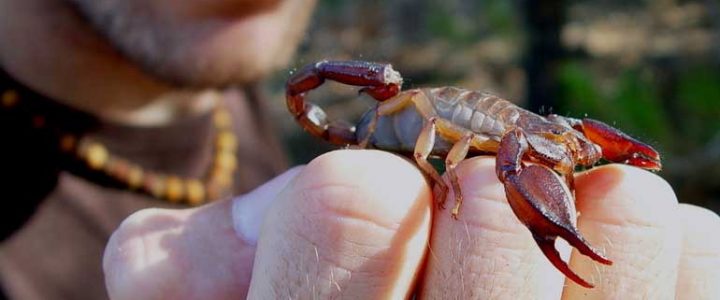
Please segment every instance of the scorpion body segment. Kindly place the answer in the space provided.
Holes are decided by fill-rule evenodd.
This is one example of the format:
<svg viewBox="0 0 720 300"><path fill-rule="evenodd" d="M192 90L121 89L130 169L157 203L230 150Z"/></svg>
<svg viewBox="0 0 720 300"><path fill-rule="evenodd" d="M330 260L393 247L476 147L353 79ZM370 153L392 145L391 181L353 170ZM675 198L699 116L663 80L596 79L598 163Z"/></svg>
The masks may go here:
<svg viewBox="0 0 720 300"><path fill-rule="evenodd" d="M439 118L447 120L465 130L470 131L487 140L483 149L469 149L473 152L496 152L503 133L509 128L513 128L520 115L528 112L507 101L491 94L452 87L442 87L440 88L429 88L407 91L402 93L422 93L426 99L435 99L431 102L434 114ZM375 115L375 110L368 111L357 125L357 137L369 137L368 143L376 148L404 152L413 152L417 139L424 123L423 118L414 107L410 105L393 114L379 116L373 134L368 134ZM430 153L434 156L445 156L454 142L439 138Z"/></svg>
<svg viewBox="0 0 720 300"><path fill-rule="evenodd" d="M322 61L306 67L288 80L286 90L287 104L290 112L304 129L335 144L348 145L353 144L398 152L412 153L418 166L438 187L435 197L440 207L444 207L448 190L453 188L456 203L450 213L457 219L463 198L454 167L469 155L496 153L496 175L504 186L507 199L514 213L527 227L543 253L556 268L577 284L589 288L594 287L572 271L553 246L558 237L565 240L582 254L602 264L613 264L583 238L576 225L577 213L575 208L573 174L576 166L592 166L602 159L631 165L654 171L661 169L659 153L651 147L602 122L590 119L577 119L554 115L543 116L537 115L491 94L451 87L429 88L401 91L402 77L388 64L353 61ZM329 120L321 108L305 100L307 93L321 85L326 79L361 87L360 91L377 100L378 105L366 113L356 125ZM449 185L428 161L431 156L444 158Z"/></svg>

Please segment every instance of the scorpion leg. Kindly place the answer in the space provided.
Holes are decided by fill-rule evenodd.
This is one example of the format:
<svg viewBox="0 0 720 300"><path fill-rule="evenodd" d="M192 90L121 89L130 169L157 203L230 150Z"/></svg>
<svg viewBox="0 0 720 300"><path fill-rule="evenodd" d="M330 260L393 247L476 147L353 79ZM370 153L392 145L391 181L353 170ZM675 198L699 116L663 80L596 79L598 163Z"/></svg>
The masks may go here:
<svg viewBox="0 0 720 300"><path fill-rule="evenodd" d="M434 167L429 163L428 158L435 144L436 130L436 117L431 117L423 128L417 139L414 151L414 157L418 167L434 181L440 193L435 195L434 196L440 208L444 208L445 199L448 192L448 187L442 179L440 175Z"/></svg>
<svg viewBox="0 0 720 300"><path fill-rule="evenodd" d="M456 195L456 203L451 212L452 217L456 220L459 213L459 210L463 200L461 189L459 184L459 180L455 171L455 169L460 161L462 161L467 156L473 136L473 134L471 133L466 135L456 143L453 146L447 155L445 160L446 172L448 174L453 190Z"/></svg>
<svg viewBox="0 0 720 300"><path fill-rule="evenodd" d="M468 152L471 147L479 150L488 148L489 144L495 144L497 143L488 139L483 139L469 131L445 119L436 119L437 135L448 141L457 141L450 150L446 157L446 169L454 192L456 203L451 212L452 217L456 219L463 201L462 193L455 170L457 164L465 158ZM442 203L446 202L443 198Z"/></svg>
<svg viewBox="0 0 720 300"><path fill-rule="evenodd" d="M431 117L418 138L416 145L415 158L422 170L431 175L440 187L443 195L436 195L440 208L444 208L448 188L435 169L427 162L427 158L434 144L434 140L437 135L448 141L457 141L450 150L446 156L445 164L447 173L454 192L456 203L451 212L452 217L456 219L463 201L462 191L460 187L458 178L455 169L458 163L466 157L470 148L481 149L489 148L488 142L495 144L496 142L486 139L482 139L477 135L452 123L445 119ZM418 158L418 153L423 154Z"/></svg>
<svg viewBox="0 0 720 300"><path fill-rule="evenodd" d="M399 94L393 98L378 103L375 113L368 127L367 134L359 143L360 148L365 148L368 143L370 138L374 132L377 125L377 122L380 116L390 115L400 111L408 106L408 105L413 104L423 118L426 119L436 116L435 110L429 100L421 90L411 90Z"/></svg>
<svg viewBox="0 0 720 300"><path fill-rule="evenodd" d="M499 179L504 185L508 201L513 211L520 221L528 227L544 255L548 258L553 265L573 281L582 286L590 288L594 286L584 280L570 269L567 264L561 258L554 246L557 237L561 237L583 254L598 262L609 265L613 263L593 249L579 232L576 225L576 213L573 196L561 177L551 169L543 165L524 165L522 161L523 156L531 150L522 129L515 129L508 132L503 136L497 156L496 171Z"/></svg>

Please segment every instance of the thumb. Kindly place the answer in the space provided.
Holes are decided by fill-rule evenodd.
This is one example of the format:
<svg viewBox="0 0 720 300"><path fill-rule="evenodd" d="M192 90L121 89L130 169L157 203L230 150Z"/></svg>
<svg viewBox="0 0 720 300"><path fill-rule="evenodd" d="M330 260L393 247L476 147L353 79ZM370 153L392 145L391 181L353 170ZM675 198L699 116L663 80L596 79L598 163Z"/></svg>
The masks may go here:
<svg viewBox="0 0 720 300"><path fill-rule="evenodd" d="M300 167L288 171L249 193L228 201L222 201L191 209L147 209L139 211L127 218L112 235L105 250L103 266L109 296L114 299L215 299L244 298L248 290L260 225L269 206L277 196L300 171Z"/></svg>

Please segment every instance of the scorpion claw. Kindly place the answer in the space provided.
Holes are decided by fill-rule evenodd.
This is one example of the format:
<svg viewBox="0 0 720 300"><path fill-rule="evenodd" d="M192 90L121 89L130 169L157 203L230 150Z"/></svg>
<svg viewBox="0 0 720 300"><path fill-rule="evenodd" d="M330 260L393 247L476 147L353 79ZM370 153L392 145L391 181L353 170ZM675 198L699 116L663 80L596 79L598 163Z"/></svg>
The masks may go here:
<svg viewBox="0 0 720 300"><path fill-rule="evenodd" d="M602 149L602 153L604 158L610 161L623 163L654 171L659 171L662 167L659 153L652 147L635 139L624 133L602 122L587 118L582 120L582 130L586 137L594 143L598 144Z"/></svg>
<svg viewBox="0 0 720 300"><path fill-rule="evenodd" d="M558 252L554 246L556 238L544 238L533 234L534 239L545 256L547 257L554 267L561 271L565 276L581 286L588 288L594 288L594 285L588 282L583 279L578 275L571 270L565 261L563 261Z"/></svg>
<svg viewBox="0 0 720 300"><path fill-rule="evenodd" d="M509 203L517 217L529 228L542 251L552 264L565 274L569 278L580 285L587 287L592 286L570 270L566 263L561 260L554 247L554 242L557 237L561 237L583 254L598 262L608 265L613 263L589 245L579 232L576 226L576 212L572 195L559 176L549 168L539 165L532 165L521 168L517 174L509 174L506 178L504 185Z"/></svg>

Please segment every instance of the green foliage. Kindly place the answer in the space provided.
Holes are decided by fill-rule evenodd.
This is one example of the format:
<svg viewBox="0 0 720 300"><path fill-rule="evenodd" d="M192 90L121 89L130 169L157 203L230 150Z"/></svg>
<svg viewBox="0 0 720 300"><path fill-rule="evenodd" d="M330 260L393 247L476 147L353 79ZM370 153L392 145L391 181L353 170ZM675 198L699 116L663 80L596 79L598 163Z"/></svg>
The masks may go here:
<svg viewBox="0 0 720 300"><path fill-rule="evenodd" d="M677 105L681 116L678 123L680 129L690 143L688 147L697 146L709 140L716 134L720 133L720 70L709 68L704 67L694 67L687 70L679 75L676 96Z"/></svg>
<svg viewBox="0 0 720 300"><path fill-rule="evenodd" d="M497 35L507 37L517 37L521 31L521 25L518 17L516 5L512 1L488 0L475 3L458 3L450 4L440 1L430 1L428 5L433 13L428 15L426 23L428 31L434 38L451 42L456 45L468 45L474 43L488 35Z"/></svg>
<svg viewBox="0 0 720 300"><path fill-rule="evenodd" d="M559 88L559 113L578 117L587 115L590 116L597 116L597 118L604 118L611 114L605 99L603 99L595 85L595 79L592 73L579 63L570 61L563 64L558 68L557 77Z"/></svg>
<svg viewBox="0 0 720 300"><path fill-rule="evenodd" d="M658 143L664 146L670 144L672 137L669 121L659 96L657 84L654 80L652 74L635 69L625 70L616 78L610 80L610 89L603 91L597 86L599 81L592 71L580 63L574 61L570 61L561 65L558 71L558 82L560 91L559 112L579 117L589 116L608 123L643 140Z"/></svg>
<svg viewBox="0 0 720 300"><path fill-rule="evenodd" d="M486 20L488 28L495 32L505 35L514 35L519 34L520 28L519 28L517 8L513 1L495 0L482 1L481 15L477 17Z"/></svg>
<svg viewBox="0 0 720 300"><path fill-rule="evenodd" d="M616 89L611 101L619 124L622 124L625 131L633 133L640 136L646 135L651 138L664 144L668 143L670 130L668 124L669 120L665 114L658 92L658 86L651 74L642 72L637 70L626 70L618 78L616 84Z"/></svg>
<svg viewBox="0 0 720 300"><path fill-rule="evenodd" d="M447 5L432 5L434 13L429 15L427 21L427 26L429 31L433 36L447 40L457 44L464 44L473 40L473 30L467 26L463 26L461 17L451 11Z"/></svg>

